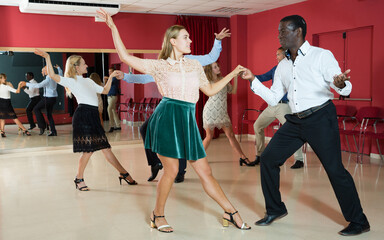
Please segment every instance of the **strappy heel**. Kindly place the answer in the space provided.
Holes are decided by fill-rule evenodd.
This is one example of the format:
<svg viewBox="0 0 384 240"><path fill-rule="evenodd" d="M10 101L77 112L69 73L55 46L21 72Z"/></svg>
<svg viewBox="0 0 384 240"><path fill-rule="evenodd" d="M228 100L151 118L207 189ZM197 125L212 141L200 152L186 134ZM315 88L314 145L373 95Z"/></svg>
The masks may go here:
<svg viewBox="0 0 384 240"><path fill-rule="evenodd" d="M6 136L4 131L2 130L0 130L1 137L5 138Z"/></svg>
<svg viewBox="0 0 384 240"><path fill-rule="evenodd" d="M153 219L154 220L150 219L151 223L151 228L154 228L161 232L168 233L174 232L173 231L173 230L171 226L170 225L166 225L158 226L155 224L156 218L165 218L165 216L156 216L153 210ZM163 230L164 228L168 228L168 230Z"/></svg>
<svg viewBox="0 0 384 240"><path fill-rule="evenodd" d="M236 211L232 213L226 212L224 212L230 216L230 219L224 218L223 216L223 227L227 227L229 226L229 222L231 223L239 229L244 230L248 230L252 228L248 226L247 223L243 222L242 226L240 228L234 220L233 217L233 215L238 214L238 211Z"/></svg>
<svg viewBox="0 0 384 240"><path fill-rule="evenodd" d="M82 182L84 182L84 181L83 177L82 179L75 178L74 181L76 189L78 189L80 191L89 191L88 187L87 186L79 187L79 186L78 184Z"/></svg>
<svg viewBox="0 0 384 240"><path fill-rule="evenodd" d="M246 166L255 166L256 165L255 162L248 162L246 161L250 159L246 158L242 159L244 158L240 158L239 160L240 166L243 166L244 163Z"/></svg>
<svg viewBox="0 0 384 240"><path fill-rule="evenodd" d="M121 183L123 179L127 184L132 185L136 185L138 184L134 179L133 182L131 182L127 179L128 177L129 176L130 176L128 172L124 174L122 173L119 174L122 176L119 176L119 181L121 186L123 184Z"/></svg>
<svg viewBox="0 0 384 240"><path fill-rule="evenodd" d="M22 133L22 134L27 136L31 136L31 134L28 130L24 130Z"/></svg>

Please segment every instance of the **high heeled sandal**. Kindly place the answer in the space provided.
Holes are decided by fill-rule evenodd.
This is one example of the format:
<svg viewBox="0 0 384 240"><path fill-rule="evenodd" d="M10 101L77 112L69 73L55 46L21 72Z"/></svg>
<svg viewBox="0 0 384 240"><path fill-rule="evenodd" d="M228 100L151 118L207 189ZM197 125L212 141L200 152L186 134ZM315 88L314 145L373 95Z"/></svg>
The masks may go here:
<svg viewBox="0 0 384 240"><path fill-rule="evenodd" d="M89 191L88 187L87 186L79 187L79 186L78 184L82 182L84 182L84 181L83 177L82 179L75 178L74 181L76 189L78 189L80 191Z"/></svg>
<svg viewBox="0 0 384 240"><path fill-rule="evenodd" d="M4 131L2 130L0 130L1 137L5 138L6 136Z"/></svg>
<svg viewBox="0 0 384 240"><path fill-rule="evenodd" d="M27 130L23 130L22 134L27 136L31 136L31 133Z"/></svg>
<svg viewBox="0 0 384 240"><path fill-rule="evenodd" d="M229 226L229 222L233 224L233 225L239 229L243 230L247 230L251 229L250 225L249 227L244 221L241 227L239 227L235 221L234 222L233 215L234 215L238 213L238 211L236 211L232 213L226 212L224 212L230 216L230 219L224 218L223 216L223 227L227 227Z"/></svg>
<svg viewBox="0 0 384 240"><path fill-rule="evenodd" d="M120 185L122 185L121 181L124 180L126 182L128 183L126 184L132 185L136 185L138 184L134 179L133 182L131 182L127 179L128 177L129 176L130 176L128 172L124 174L122 173L120 173L121 177L120 175L119 178Z"/></svg>
<svg viewBox="0 0 384 240"><path fill-rule="evenodd" d="M156 218L165 218L165 216L156 216L153 210L153 219L154 220L150 219L151 223L151 228L154 228L161 232L168 233L174 232L173 231L173 230L171 226L169 225L164 225L158 226L155 224ZM164 228L168 228L168 230L163 230Z"/></svg>
<svg viewBox="0 0 384 240"><path fill-rule="evenodd" d="M250 159L246 158L242 159L244 158L240 158L239 161L241 167L244 163L246 166L255 166L256 165L255 162L248 162L246 161Z"/></svg>

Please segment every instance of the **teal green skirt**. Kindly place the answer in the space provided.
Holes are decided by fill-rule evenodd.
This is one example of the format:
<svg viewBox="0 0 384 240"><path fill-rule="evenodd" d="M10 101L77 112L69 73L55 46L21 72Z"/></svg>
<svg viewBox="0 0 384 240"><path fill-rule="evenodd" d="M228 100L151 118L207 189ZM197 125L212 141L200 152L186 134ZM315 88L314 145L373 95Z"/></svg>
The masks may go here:
<svg viewBox="0 0 384 240"><path fill-rule="evenodd" d="M167 157L190 160L197 160L206 157L206 154L203 146L202 141L197 125L195 115L195 104L179 100L172 99L164 97L151 116L148 124L145 142L145 148L150 149L154 152Z"/></svg>

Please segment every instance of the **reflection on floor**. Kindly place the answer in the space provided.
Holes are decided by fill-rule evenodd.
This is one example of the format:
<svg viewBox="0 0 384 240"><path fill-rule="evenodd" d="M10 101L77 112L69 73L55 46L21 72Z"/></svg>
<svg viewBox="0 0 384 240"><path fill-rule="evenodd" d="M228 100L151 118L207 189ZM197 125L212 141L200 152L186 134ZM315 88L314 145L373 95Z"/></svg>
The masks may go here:
<svg viewBox="0 0 384 240"><path fill-rule="evenodd" d="M143 146L140 141L127 141L128 129L108 135L116 155L139 184L135 186L119 185L117 172L105 161L101 152L95 152L85 172L85 181L92 191L84 192L76 191L73 181L77 166L79 155L72 153L72 146L57 147L70 142L70 137L64 137L68 129L59 128L59 136L50 138L37 135L35 130L33 137L25 137L12 132L11 126L7 126L7 138L0 140L2 145L0 155L0 240L27 240L110 239L116 240L125 239L251 239L265 240L286 239L347 239L337 234L346 224L324 170L315 155L311 152L307 153L305 168L296 170L289 169L294 159L290 159L281 168L281 192L289 212L288 216L267 227L259 227L252 224L264 215L264 200L260 185L260 167L239 167L238 157L231 149L226 137L213 140L207 154L215 176L229 198L245 219L253 228L249 231L242 231L232 227L222 228L220 218L223 212L219 206L204 193L197 176L192 169L188 166L185 183L174 184L166 209L166 218L176 231L171 234L160 233L149 227L149 217L155 202L156 182L147 182L150 172L146 162ZM381 239L384 234L383 202L384 196L384 181L380 164L355 164L356 155L343 153L344 164L354 178L365 211L371 223L371 231L352 239ZM254 146L252 141L243 141L242 146L250 159L254 157ZM36 142L46 144L44 148L34 150L25 148L33 146ZM18 148L13 150L4 150L4 146Z"/></svg>

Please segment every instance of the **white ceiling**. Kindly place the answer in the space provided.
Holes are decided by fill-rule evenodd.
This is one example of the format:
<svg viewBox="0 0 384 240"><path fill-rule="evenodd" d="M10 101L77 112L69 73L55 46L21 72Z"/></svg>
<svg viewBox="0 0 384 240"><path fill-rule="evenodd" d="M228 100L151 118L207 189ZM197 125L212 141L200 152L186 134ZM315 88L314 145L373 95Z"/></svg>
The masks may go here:
<svg viewBox="0 0 384 240"><path fill-rule="evenodd" d="M214 16L229 17L233 15L247 15L296 3L305 1L307 0L62 0L64 1L96 3L117 3L121 4L121 8L120 12L150 13L153 14L167 14L190 15L197 15ZM0 5L18 6L21 0L0 0ZM222 10L231 10L234 12L223 11L214 11L221 8L225 8ZM56 2L61 0L52 0Z"/></svg>

